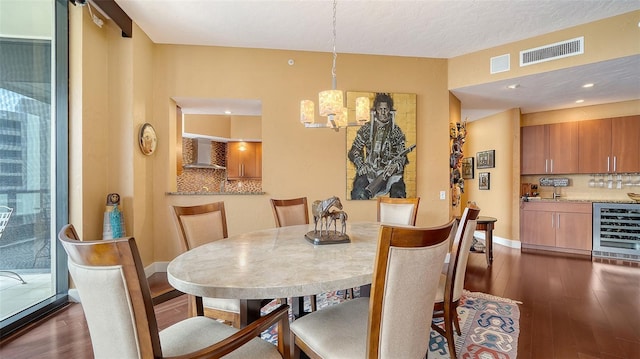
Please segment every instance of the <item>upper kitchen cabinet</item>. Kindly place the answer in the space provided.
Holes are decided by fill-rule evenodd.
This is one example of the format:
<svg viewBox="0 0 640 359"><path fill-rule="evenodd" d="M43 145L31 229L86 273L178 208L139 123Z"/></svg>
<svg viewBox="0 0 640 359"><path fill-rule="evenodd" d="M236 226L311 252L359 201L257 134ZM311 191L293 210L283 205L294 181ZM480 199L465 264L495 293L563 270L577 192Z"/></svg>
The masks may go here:
<svg viewBox="0 0 640 359"><path fill-rule="evenodd" d="M261 179L262 170L262 142L231 141L227 143L227 158L226 162L227 168L227 179L230 180L253 179Z"/></svg>
<svg viewBox="0 0 640 359"><path fill-rule="evenodd" d="M580 122L579 130L580 138L579 148L581 155L579 161L579 173L615 173L640 172L640 121L640 115L585 121Z"/></svg>
<svg viewBox="0 0 640 359"><path fill-rule="evenodd" d="M568 122L564 123L521 127L521 175L546 174L565 174L576 173L578 170L578 122Z"/></svg>

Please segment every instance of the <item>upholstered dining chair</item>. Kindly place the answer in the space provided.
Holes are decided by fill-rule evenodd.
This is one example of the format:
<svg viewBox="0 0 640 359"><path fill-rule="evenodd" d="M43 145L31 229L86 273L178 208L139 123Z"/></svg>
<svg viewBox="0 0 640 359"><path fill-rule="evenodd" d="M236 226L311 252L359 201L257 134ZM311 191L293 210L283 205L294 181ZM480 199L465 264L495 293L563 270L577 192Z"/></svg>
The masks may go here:
<svg viewBox="0 0 640 359"><path fill-rule="evenodd" d="M453 225L452 221L444 225L431 228L399 227L382 224L379 232L378 245L374 267L371 296L358 298L327 307L296 320L290 325L293 341L295 359L304 351L310 358L423 358L428 349L430 325L432 318L432 311L418 309L432 307L440 273L441 264L448 249L448 239Z"/></svg>
<svg viewBox="0 0 640 359"><path fill-rule="evenodd" d="M415 225L416 221L420 197L410 198L401 198L379 197L377 199L377 221L386 224L392 224Z"/></svg>
<svg viewBox="0 0 640 359"><path fill-rule="evenodd" d="M282 227L305 224L309 224L309 215L307 197L298 197L300 198L284 199L272 199L270 200L273 212L276 227ZM309 297L310 307L312 312L317 309L317 295L313 295Z"/></svg>
<svg viewBox="0 0 640 359"><path fill-rule="evenodd" d="M288 306L284 305L240 330L203 316L192 317L174 324L159 332L148 285L135 240L131 237L111 240L80 241L70 236L74 231L72 225L66 225L59 233L58 238L68 255L68 266L79 295L88 326L95 358L162 358L169 357L192 358L219 357L230 354L224 358L290 358L290 335L279 335L277 347L257 337L263 331L277 323L279 333L289 333Z"/></svg>
<svg viewBox="0 0 640 359"><path fill-rule="evenodd" d="M446 274L440 274L440 278L434 304L434 318L441 317L444 321L444 330L432 322L431 327L446 338L451 358L456 358L455 343L452 325L455 329L457 334L461 335L457 310L458 305L462 294L467 263L471 245L473 241L474 234L480 209L476 207L472 208L466 207L463 213L458 224L451 248L449 261L446 270Z"/></svg>
<svg viewBox="0 0 640 359"><path fill-rule="evenodd" d="M309 224L309 214L307 201L307 197L299 197L301 198L283 199L270 199L275 221L277 227L281 227L304 224Z"/></svg>
<svg viewBox="0 0 640 359"><path fill-rule="evenodd" d="M182 241L184 250L189 250L196 247L210 242L228 237L226 214L223 201L193 206L173 206L173 210L178 224L178 231ZM205 316L226 321L236 328L239 328L241 323L240 312L240 300L236 299L208 298L203 298L203 304ZM194 297L190 297L190 310L192 315L195 315L196 308Z"/></svg>

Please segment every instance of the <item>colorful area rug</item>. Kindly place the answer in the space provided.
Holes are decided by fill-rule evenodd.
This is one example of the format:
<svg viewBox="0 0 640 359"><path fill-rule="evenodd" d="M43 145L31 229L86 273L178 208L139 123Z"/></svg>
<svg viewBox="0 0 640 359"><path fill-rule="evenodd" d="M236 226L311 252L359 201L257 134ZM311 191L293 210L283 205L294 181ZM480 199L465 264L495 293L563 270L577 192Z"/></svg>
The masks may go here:
<svg viewBox="0 0 640 359"><path fill-rule="evenodd" d="M468 359L511 359L517 357L517 346L518 342L520 313L517 305L519 302L482 293L464 291L458 309L462 335L456 337L456 350L459 358ZM431 329L428 359L450 358L446 339ZM318 309L345 301L342 291L321 294L317 296ZM275 326L269 330L262 333L262 338L273 343L277 343L277 331ZM273 302L263 309L268 313L271 307L275 307L277 303ZM441 318L436 320L437 325L443 325ZM306 311L309 303L305 303Z"/></svg>

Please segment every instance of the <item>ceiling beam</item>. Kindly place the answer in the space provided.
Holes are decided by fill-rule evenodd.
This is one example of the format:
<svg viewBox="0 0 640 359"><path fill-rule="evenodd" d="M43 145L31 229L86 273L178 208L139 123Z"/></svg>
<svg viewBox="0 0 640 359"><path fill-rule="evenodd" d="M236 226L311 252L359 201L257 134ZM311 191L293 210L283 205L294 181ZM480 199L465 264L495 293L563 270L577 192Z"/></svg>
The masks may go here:
<svg viewBox="0 0 640 359"><path fill-rule="evenodd" d="M93 5L99 7L101 11L114 21L120 28L122 32L122 37L132 38L132 21L131 19L114 0L92 0ZM72 4L82 6L86 4L89 0L69 0Z"/></svg>

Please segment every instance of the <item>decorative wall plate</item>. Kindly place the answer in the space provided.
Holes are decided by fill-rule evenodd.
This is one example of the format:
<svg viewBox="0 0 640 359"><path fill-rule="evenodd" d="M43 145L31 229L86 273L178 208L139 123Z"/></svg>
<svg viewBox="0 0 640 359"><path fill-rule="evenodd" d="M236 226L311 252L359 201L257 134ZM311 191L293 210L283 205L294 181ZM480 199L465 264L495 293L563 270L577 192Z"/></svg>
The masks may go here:
<svg viewBox="0 0 640 359"><path fill-rule="evenodd" d="M141 150L144 155L150 155L154 153L156 149L157 143L157 138L155 130L151 124L145 123L140 127L139 136L139 145Z"/></svg>

